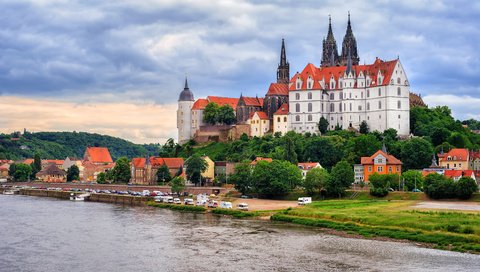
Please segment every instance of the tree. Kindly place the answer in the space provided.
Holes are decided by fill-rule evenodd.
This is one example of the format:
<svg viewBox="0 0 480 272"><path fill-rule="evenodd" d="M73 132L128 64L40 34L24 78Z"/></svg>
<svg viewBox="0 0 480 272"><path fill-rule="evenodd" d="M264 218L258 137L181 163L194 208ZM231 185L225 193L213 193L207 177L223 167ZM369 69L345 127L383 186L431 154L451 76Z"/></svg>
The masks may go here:
<svg viewBox="0 0 480 272"><path fill-rule="evenodd" d="M424 182L424 191L429 197L434 199L451 198L455 197L455 185L452 179L446 177L442 175L435 173L431 173L426 176Z"/></svg>
<svg viewBox="0 0 480 272"><path fill-rule="evenodd" d="M401 160L403 163L404 169L408 170L411 169L420 169L427 168L431 163L431 157L433 153L433 148L430 142L422 138L413 138L402 142L401 147Z"/></svg>
<svg viewBox="0 0 480 272"><path fill-rule="evenodd" d="M326 188L328 193L333 196L341 196L345 194L345 190L350 187L354 180L354 174L352 166L346 161L342 160L335 165L332 169Z"/></svg>
<svg viewBox="0 0 480 272"><path fill-rule="evenodd" d="M286 161L282 161L274 160L273 162L261 161L257 162L252 173L252 178L254 182L255 191L257 192L260 197L270 198L274 198L286 195L298 185L301 183L302 179L301 171L297 166Z"/></svg>
<svg viewBox="0 0 480 272"><path fill-rule="evenodd" d="M455 132L450 135L447 140L450 144L458 148L466 148L470 146L471 144L469 140L465 135L461 133Z"/></svg>
<svg viewBox="0 0 480 272"><path fill-rule="evenodd" d="M213 125L215 125L220 120L218 120L220 108L216 103L212 102L211 102L207 104L204 110L203 117L203 121L208 124Z"/></svg>
<svg viewBox="0 0 480 272"><path fill-rule="evenodd" d="M316 193L320 194L322 190L324 190L330 177L330 175L326 169L320 168L314 168L309 171L308 171L305 179L303 183L303 186L305 191L308 195L312 195Z"/></svg>
<svg viewBox="0 0 480 272"><path fill-rule="evenodd" d="M35 179L36 174L40 171L41 171L42 168L40 155L37 151L34 156L34 162L31 164L32 172L31 176Z"/></svg>
<svg viewBox="0 0 480 272"><path fill-rule="evenodd" d="M372 155L380 149L382 145L381 143L374 135L370 134L365 134L367 135L360 135L360 136L353 139L354 146L353 147L353 151L355 155L355 161L359 161L361 157L367 156L371 156Z"/></svg>
<svg viewBox="0 0 480 272"><path fill-rule="evenodd" d="M327 132L329 124L328 120L322 116L319 121L318 126L318 128L321 133L321 134L325 134Z"/></svg>
<svg viewBox="0 0 480 272"><path fill-rule="evenodd" d="M116 163L115 167L111 170L112 172L113 181L117 183L128 183L131 178L131 175L129 161L127 157L120 157L116 162Z"/></svg>
<svg viewBox="0 0 480 272"><path fill-rule="evenodd" d="M342 130L342 126L338 123L337 123L334 128L335 131L339 131Z"/></svg>
<svg viewBox="0 0 480 272"><path fill-rule="evenodd" d="M166 182L170 182L172 178L170 174L170 172L168 166L164 164L159 167L156 174L157 178L157 183L161 183L163 184Z"/></svg>
<svg viewBox="0 0 480 272"><path fill-rule="evenodd" d="M170 181L171 191L174 193L178 193L178 194L185 189L185 179L183 178L184 177L178 176L174 178Z"/></svg>
<svg viewBox="0 0 480 272"><path fill-rule="evenodd" d="M404 172L401 177L404 182L406 190L411 191L416 188L419 189L423 189L424 179L421 172L419 171L411 170L407 170L409 171Z"/></svg>
<svg viewBox="0 0 480 272"><path fill-rule="evenodd" d="M13 177L15 181L28 181L31 175L32 171L32 169L30 165L22 163L18 163L15 168L15 172L13 173Z"/></svg>
<svg viewBox="0 0 480 272"><path fill-rule="evenodd" d="M79 180L80 179L79 175L80 173L79 169L77 165L72 165L67 171L67 181ZM97 176L97 181L98 179L98 174Z"/></svg>
<svg viewBox="0 0 480 272"><path fill-rule="evenodd" d="M284 156L284 160L291 162L293 164L297 164L298 162L297 154L295 151L295 144L293 138L288 134L284 137L285 143Z"/></svg>
<svg viewBox="0 0 480 272"><path fill-rule="evenodd" d="M8 175L11 177L13 177L15 172L16 172L16 170L17 164L13 163L12 163L9 168Z"/></svg>
<svg viewBox="0 0 480 272"><path fill-rule="evenodd" d="M310 161L320 162L321 165L326 168L329 169L337 162L341 160L343 156L343 150L345 149L343 145L343 139L337 136L323 136L321 137L312 137L305 145L303 158Z"/></svg>
<svg viewBox="0 0 480 272"><path fill-rule="evenodd" d="M186 175L188 179L196 185L201 184L201 174L207 170L208 169L208 165L205 159L204 159L197 154L194 154L186 160L184 164L186 168Z"/></svg>
<svg viewBox="0 0 480 272"><path fill-rule="evenodd" d="M388 193L388 189L391 188L398 188L399 184L399 175L397 174L381 174L375 173L369 176L369 181L371 186L370 193L371 195L376 196L382 197L387 195Z"/></svg>
<svg viewBox="0 0 480 272"><path fill-rule="evenodd" d="M447 140L451 134L451 133L447 128L441 127L435 127L433 130L431 137L432 143L435 146L437 146L447 141Z"/></svg>
<svg viewBox="0 0 480 272"><path fill-rule="evenodd" d="M235 123L236 121L236 117L233 108L229 105L222 105L218 110L218 118L217 118L219 123L222 123L226 125L230 125Z"/></svg>
<svg viewBox="0 0 480 272"><path fill-rule="evenodd" d="M250 164L246 162L244 162L235 166L235 172L231 175L230 175L229 179L234 185L236 190L240 192L245 195L248 194L252 193L253 189L252 174L252 168Z"/></svg>
<svg viewBox="0 0 480 272"><path fill-rule="evenodd" d="M107 174L104 172L102 172L98 174L97 177L97 183L102 184L103 184L107 183L107 177L106 179Z"/></svg>
<svg viewBox="0 0 480 272"><path fill-rule="evenodd" d="M465 200L471 198L472 194L478 191L478 186L475 180L469 177L461 177L455 184L455 193L456 197L460 198Z"/></svg>
<svg viewBox="0 0 480 272"><path fill-rule="evenodd" d="M363 120L360 125L359 128L359 132L362 134L368 134L369 132L369 128L367 122L364 120Z"/></svg>

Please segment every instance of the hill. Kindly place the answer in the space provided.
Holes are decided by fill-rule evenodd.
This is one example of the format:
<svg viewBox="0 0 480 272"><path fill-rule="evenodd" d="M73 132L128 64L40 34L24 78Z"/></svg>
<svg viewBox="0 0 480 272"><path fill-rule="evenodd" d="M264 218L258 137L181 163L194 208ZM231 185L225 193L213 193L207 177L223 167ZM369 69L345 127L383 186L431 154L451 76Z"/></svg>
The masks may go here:
<svg viewBox="0 0 480 272"><path fill-rule="evenodd" d="M129 158L143 156L147 154L154 155L158 155L158 145L151 144L149 145L143 145L135 144L126 140L110 136L93 133L79 132L43 132L31 133L26 131L22 135L18 132L12 134L0 134L0 159L10 159L14 160L28 158L32 158L37 151L42 158L55 159L64 159L68 156L72 156L82 158L87 146L103 146L108 148L114 161L120 157L125 156Z"/></svg>

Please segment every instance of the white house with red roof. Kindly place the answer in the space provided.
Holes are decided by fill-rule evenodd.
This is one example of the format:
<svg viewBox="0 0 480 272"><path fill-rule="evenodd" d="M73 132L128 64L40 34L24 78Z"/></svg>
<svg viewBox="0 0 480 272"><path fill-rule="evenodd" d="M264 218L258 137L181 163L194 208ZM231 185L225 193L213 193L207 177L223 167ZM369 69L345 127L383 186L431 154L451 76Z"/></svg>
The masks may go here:
<svg viewBox="0 0 480 272"><path fill-rule="evenodd" d="M273 133L275 133L279 132L283 135L285 135L289 130L290 125L289 122L290 118L289 117L289 108L288 103L284 103L273 115Z"/></svg>
<svg viewBox="0 0 480 272"><path fill-rule="evenodd" d="M301 162L297 164L297 165L302 172L302 177L305 179L308 172L313 169L316 168L322 168L322 167L319 162Z"/></svg>
<svg viewBox="0 0 480 272"><path fill-rule="evenodd" d="M266 113L262 111L258 111L252 113L249 119L247 119L247 124L251 125L250 126L250 136L255 137L262 137L269 131L270 127L270 121Z"/></svg>

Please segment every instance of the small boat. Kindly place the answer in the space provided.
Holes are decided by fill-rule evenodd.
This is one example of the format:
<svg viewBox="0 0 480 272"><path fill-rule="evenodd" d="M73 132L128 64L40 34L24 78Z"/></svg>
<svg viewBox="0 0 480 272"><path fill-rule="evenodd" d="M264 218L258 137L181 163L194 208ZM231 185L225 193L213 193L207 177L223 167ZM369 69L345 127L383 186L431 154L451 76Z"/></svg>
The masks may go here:
<svg viewBox="0 0 480 272"><path fill-rule="evenodd" d="M89 193L79 194L78 195L73 193L71 193L70 196L70 200L75 201L83 201L91 195Z"/></svg>
<svg viewBox="0 0 480 272"><path fill-rule="evenodd" d="M4 192L3 190L3 195L14 195L15 193L15 191L11 190L5 190Z"/></svg>

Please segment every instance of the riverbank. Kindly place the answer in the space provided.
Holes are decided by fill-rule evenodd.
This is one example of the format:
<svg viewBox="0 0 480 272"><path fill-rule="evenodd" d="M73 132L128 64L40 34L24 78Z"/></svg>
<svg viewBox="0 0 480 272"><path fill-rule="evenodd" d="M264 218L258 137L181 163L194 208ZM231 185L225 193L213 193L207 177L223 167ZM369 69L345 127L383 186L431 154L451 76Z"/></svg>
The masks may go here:
<svg viewBox="0 0 480 272"><path fill-rule="evenodd" d="M352 200L330 200L326 201L316 202L301 208L288 209L272 215L271 220L331 229L357 235L368 238L377 237L384 237L401 240L406 240L433 245L433 248L480 254L480 212L473 212L418 210L412 209L412 205L418 203L413 201Z"/></svg>

